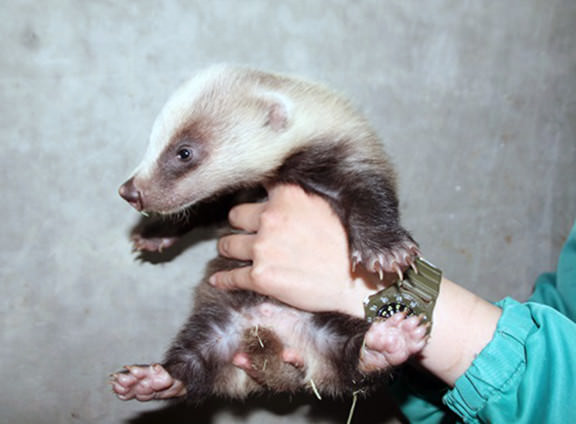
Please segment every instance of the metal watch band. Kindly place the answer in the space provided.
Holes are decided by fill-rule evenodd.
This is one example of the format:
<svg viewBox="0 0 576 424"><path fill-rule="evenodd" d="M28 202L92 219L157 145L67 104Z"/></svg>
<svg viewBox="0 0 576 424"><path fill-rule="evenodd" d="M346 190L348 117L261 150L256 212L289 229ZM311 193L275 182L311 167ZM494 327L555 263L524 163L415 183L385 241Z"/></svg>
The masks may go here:
<svg viewBox="0 0 576 424"><path fill-rule="evenodd" d="M407 270L403 280L399 280L394 284L370 296L364 302L365 318L369 323L378 318L386 319L394 313L406 311L407 315L421 315L424 322L431 322L433 310L438 296L442 273L441 270L422 258L417 258L414 263L415 267L417 271L411 268Z"/></svg>

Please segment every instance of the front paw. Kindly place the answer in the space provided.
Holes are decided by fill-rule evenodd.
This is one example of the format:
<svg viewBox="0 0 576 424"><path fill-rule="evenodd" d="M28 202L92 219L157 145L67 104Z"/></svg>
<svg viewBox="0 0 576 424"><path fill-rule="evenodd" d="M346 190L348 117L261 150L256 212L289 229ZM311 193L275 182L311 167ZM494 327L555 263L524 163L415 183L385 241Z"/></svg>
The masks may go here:
<svg viewBox="0 0 576 424"><path fill-rule="evenodd" d="M392 274L397 275L400 280L402 280L404 271L409 267L414 267L414 262L420 255L420 251L418 245L412 239L407 238L386 247L368 246L364 245L352 249L351 255L353 271L360 263L368 271L379 275L380 280L383 280L385 274Z"/></svg>
<svg viewBox="0 0 576 424"><path fill-rule="evenodd" d="M145 237L138 234L134 234L131 239L133 244L133 251L161 252L175 244L179 237Z"/></svg>

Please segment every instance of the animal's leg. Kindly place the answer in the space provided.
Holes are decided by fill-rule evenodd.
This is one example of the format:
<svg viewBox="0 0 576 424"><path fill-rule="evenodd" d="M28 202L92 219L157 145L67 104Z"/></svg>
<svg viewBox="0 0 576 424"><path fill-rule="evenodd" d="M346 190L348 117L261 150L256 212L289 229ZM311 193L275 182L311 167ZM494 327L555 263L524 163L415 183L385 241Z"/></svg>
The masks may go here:
<svg viewBox="0 0 576 424"><path fill-rule="evenodd" d="M340 218L349 236L351 255L353 266L361 264L369 271L379 274L390 273L401 276L404 270L413 264L414 259L419 255L418 246L407 231L401 227L393 173L384 159L365 160L364 163L349 159L346 152L336 146L332 149L323 146L294 154L278 170L278 181L298 184L307 191L324 197L331 205Z"/></svg>
<svg viewBox="0 0 576 424"><path fill-rule="evenodd" d="M378 274L381 280L384 278L384 274L393 274L401 280L403 278L404 272L409 266L413 266L415 259L420 255L418 246L411 238L407 237L403 240L398 241L386 247L369 246L372 244L361 241L351 241L352 246L351 255L353 270L361 263L367 270Z"/></svg>
<svg viewBox="0 0 576 424"><path fill-rule="evenodd" d="M131 235L131 239L133 246L133 250L137 251L160 252L172 246L185 234L192 229L192 225L187 222L174 222L162 220L158 218L148 218L141 221L133 230Z"/></svg>
<svg viewBox="0 0 576 424"><path fill-rule="evenodd" d="M140 251L161 252L177 243L185 234L197 228L204 227L223 222L226 218L228 210L234 205L241 201L253 201L265 196L260 188L238 193L224 195L216 201L202 202L182 211L178 215L170 217L155 216L143 219L132 231L131 236L134 250Z"/></svg>
<svg viewBox="0 0 576 424"><path fill-rule="evenodd" d="M179 237L156 237L146 238L139 235L132 236L133 250L136 251L161 252L175 244Z"/></svg>
<svg viewBox="0 0 576 424"><path fill-rule="evenodd" d="M209 348L211 340L217 340L220 326L226 326L229 318L223 305L208 305L206 309L191 316L168 351L162 364L144 365L138 365L126 367L126 371L114 374L112 383L114 390L122 400L137 399L143 401L154 399L165 399L175 397L184 396L191 401L200 401L213 392L215 378L220 371L223 360L214 349ZM211 291L215 289L208 287Z"/></svg>
<svg viewBox="0 0 576 424"><path fill-rule="evenodd" d="M404 362L411 356L421 351L424 347L428 339L427 332L429 324L422 324L421 318L417 316L406 317L406 313L399 312L387 319L374 322L366 334L364 347L361 352L359 367L361 371L367 373L392 366L400 365Z"/></svg>
<svg viewBox="0 0 576 424"><path fill-rule="evenodd" d="M112 375L111 383L114 391L121 400L125 400L136 399L140 401L147 401L155 399L169 399L186 395L186 388L182 382L172 377L161 364L154 364L152 365L139 365L127 366L125 370Z"/></svg>
<svg viewBox="0 0 576 424"><path fill-rule="evenodd" d="M414 261L420 254L418 246L409 233L401 226L396 195L388 180L380 175L364 175L357 178L362 183L344 189L341 194L341 204L343 208L343 221L348 231L353 267L362 264L367 270L378 274L381 280L385 273L393 273L401 279L406 268L413 265Z"/></svg>

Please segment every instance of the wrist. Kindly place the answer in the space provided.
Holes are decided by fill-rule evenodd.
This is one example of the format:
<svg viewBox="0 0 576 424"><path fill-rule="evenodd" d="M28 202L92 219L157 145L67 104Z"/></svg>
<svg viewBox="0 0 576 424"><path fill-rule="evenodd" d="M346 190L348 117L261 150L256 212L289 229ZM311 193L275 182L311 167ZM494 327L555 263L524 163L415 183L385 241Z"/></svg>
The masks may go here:
<svg viewBox="0 0 576 424"><path fill-rule="evenodd" d="M365 319L364 299L376 293L382 289L382 282L375 277L372 273L359 269L351 276L351 280L341 294L341 299L336 299L336 300L340 306L338 311L356 318Z"/></svg>
<svg viewBox="0 0 576 424"><path fill-rule="evenodd" d="M469 367L474 359L492 338L501 314L500 309L447 279L443 278L440 286L440 290L433 316L434 324L431 330L429 341L417 358L418 362L426 369L451 386Z"/></svg>

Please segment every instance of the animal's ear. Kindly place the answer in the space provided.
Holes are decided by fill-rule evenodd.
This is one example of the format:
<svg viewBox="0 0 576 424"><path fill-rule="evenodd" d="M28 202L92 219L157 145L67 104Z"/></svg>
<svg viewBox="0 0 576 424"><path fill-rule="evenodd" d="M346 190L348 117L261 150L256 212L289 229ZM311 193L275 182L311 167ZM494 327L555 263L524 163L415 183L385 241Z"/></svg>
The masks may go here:
<svg viewBox="0 0 576 424"><path fill-rule="evenodd" d="M265 126L269 126L273 131L280 132L285 130L289 127L290 121L291 102L284 96L278 93L272 93L270 92L265 94L267 119L266 118Z"/></svg>

